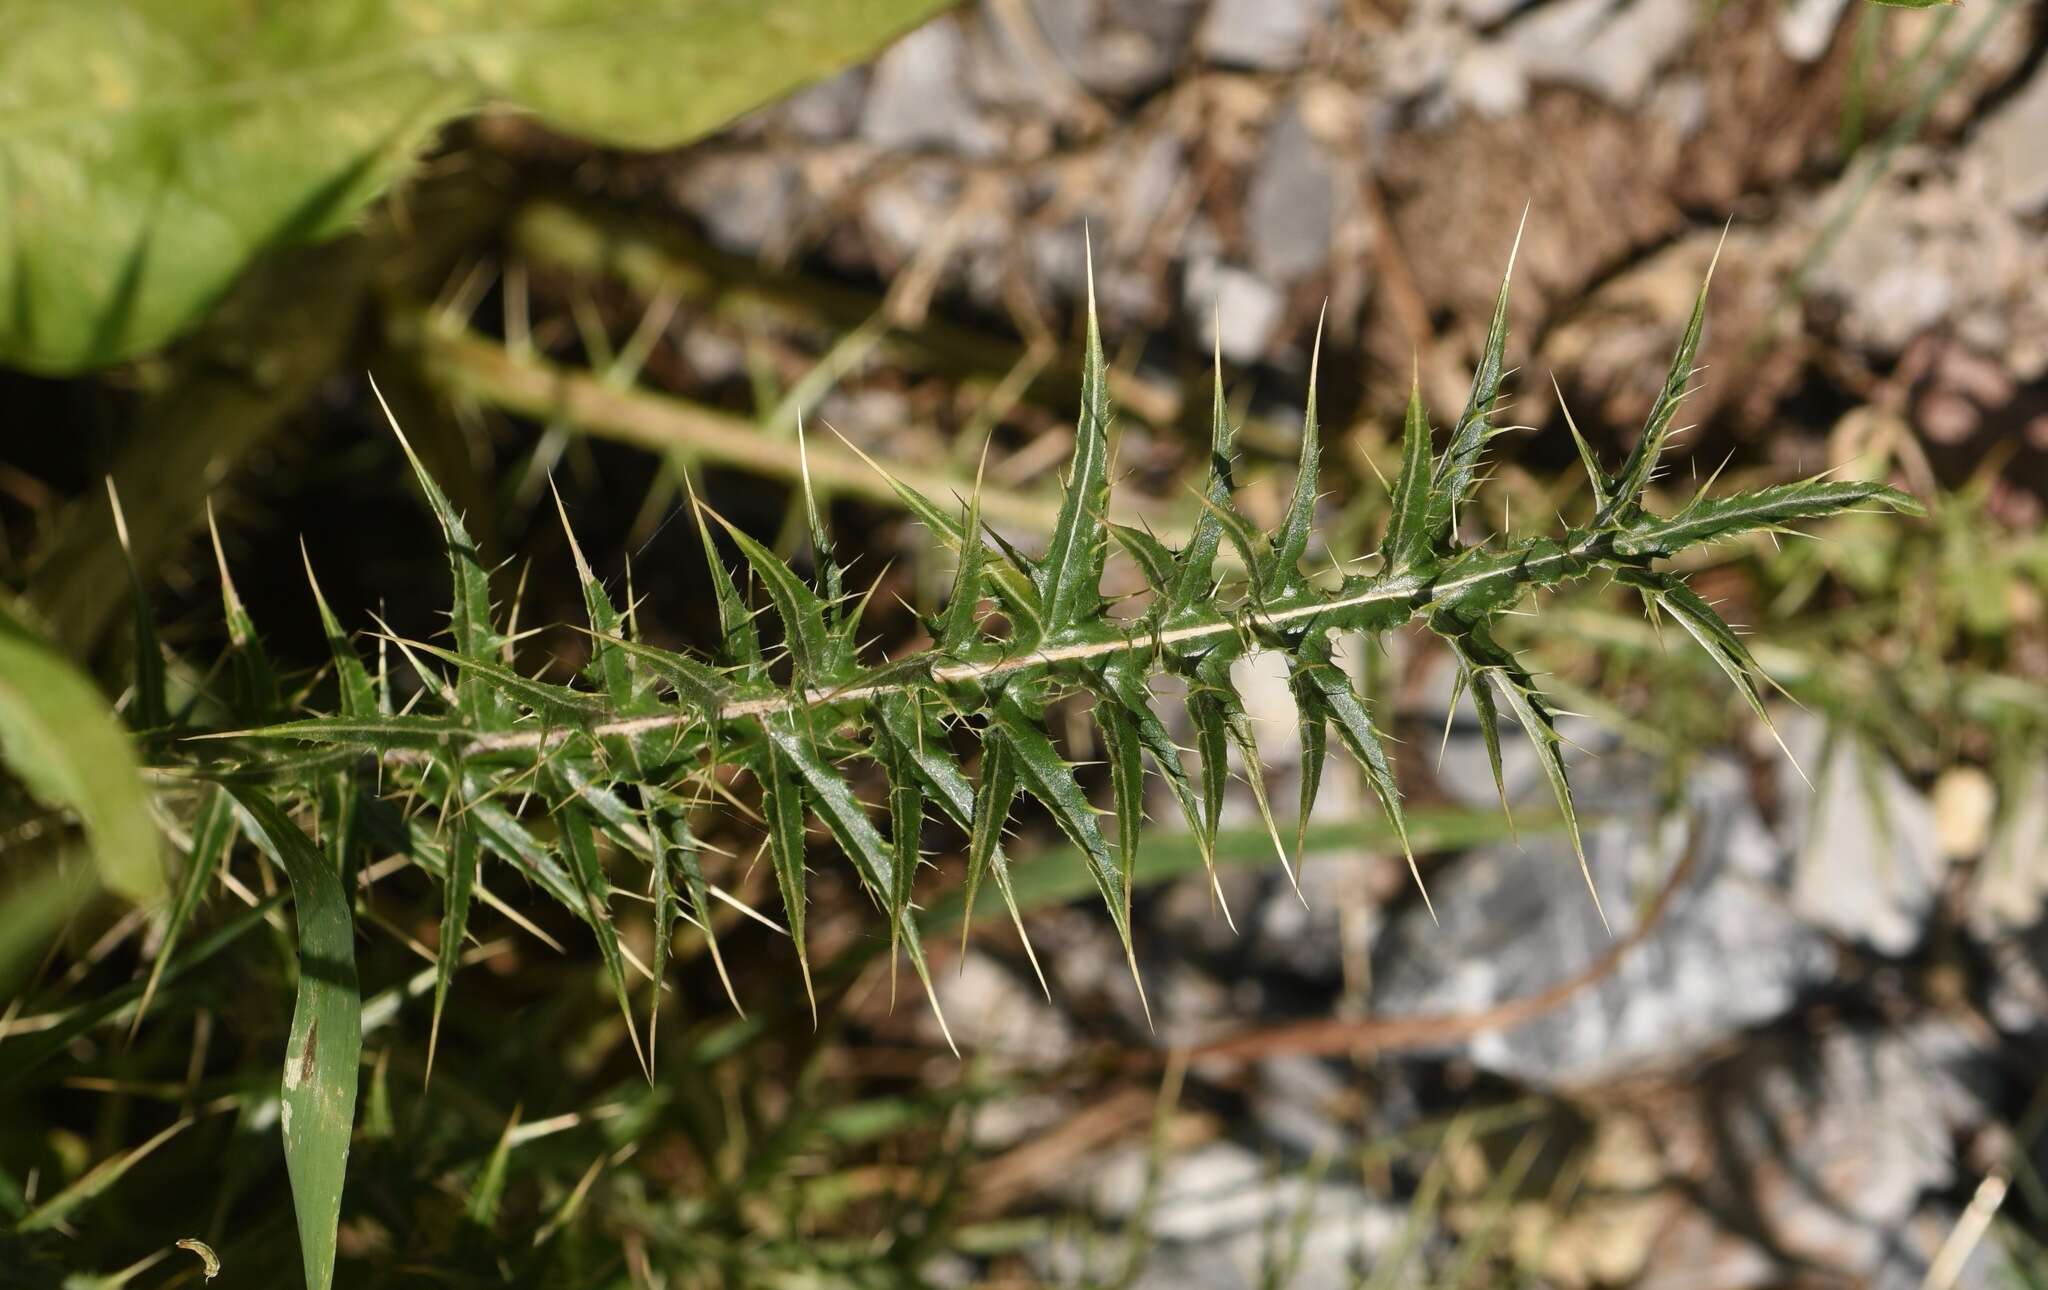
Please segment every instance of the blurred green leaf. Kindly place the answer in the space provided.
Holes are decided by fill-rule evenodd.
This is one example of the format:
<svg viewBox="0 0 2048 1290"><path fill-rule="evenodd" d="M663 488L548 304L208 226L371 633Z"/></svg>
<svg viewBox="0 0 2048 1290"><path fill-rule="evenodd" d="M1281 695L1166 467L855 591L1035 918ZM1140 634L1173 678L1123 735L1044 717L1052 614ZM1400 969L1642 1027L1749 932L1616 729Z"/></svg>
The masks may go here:
<svg viewBox="0 0 2048 1290"><path fill-rule="evenodd" d="M156 899L165 888L155 829L133 747L95 684L62 656L0 610L0 761L36 798L51 807L75 811L86 828L103 884L128 900L142 904Z"/></svg>
<svg viewBox="0 0 2048 1290"><path fill-rule="evenodd" d="M334 235L404 171L441 125L485 105L506 105L533 113L553 127L614 147L673 147L866 54L942 7L942 0L392 0L277 6L222 0L109 0L93 4L31 3L9 7L8 40L0 45L0 246L0 361L48 371L78 370L121 360L167 341L219 296L247 261L264 250Z"/></svg>

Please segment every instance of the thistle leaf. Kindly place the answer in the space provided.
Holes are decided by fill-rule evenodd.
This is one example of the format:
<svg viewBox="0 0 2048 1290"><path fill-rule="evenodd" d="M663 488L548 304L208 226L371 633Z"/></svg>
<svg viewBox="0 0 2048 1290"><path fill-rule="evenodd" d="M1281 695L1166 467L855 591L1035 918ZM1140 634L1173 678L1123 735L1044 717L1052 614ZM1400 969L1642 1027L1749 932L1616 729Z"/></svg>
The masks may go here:
<svg viewBox="0 0 2048 1290"><path fill-rule="evenodd" d="M1357 763L1399 837L1407 863L1433 921L1436 916L1410 846L1399 790L1380 735L1350 680L1335 662L1328 638L1312 635L1301 643L1296 659L1291 664L1290 681L1305 724L1313 721L1318 727L1317 742L1322 742L1321 726L1334 721L1340 738Z"/></svg>
<svg viewBox="0 0 2048 1290"><path fill-rule="evenodd" d="M1428 555L1432 539L1430 509L1432 474L1431 432L1422 398L1418 375L1413 381L1404 421L1402 464L1392 493L1389 527L1381 549L1389 569L1406 569Z"/></svg>
<svg viewBox="0 0 2048 1290"><path fill-rule="evenodd" d="M843 662L826 625L826 604L778 555L713 512L763 585L784 624L785 641L799 677L808 682L831 678L843 671Z"/></svg>
<svg viewBox="0 0 2048 1290"><path fill-rule="evenodd" d="M489 572L453 505L427 471L372 378L370 386L413 471L425 499L440 528L450 562L453 595L449 625L457 653L472 661L499 657L505 641L493 624ZM478 724L492 728L503 724L506 715L503 703L478 677L468 677L458 689L465 712Z"/></svg>
<svg viewBox="0 0 2048 1290"><path fill-rule="evenodd" d="M572 553L583 597L593 646L589 674L600 686L614 709L623 712L636 707L636 691L628 656L615 642L623 633L620 617L602 583L593 573L574 534L560 496L549 480L564 534Z"/></svg>
<svg viewBox="0 0 2048 1290"><path fill-rule="evenodd" d="M1212 429L1207 482L1202 497L1204 505L1189 540L1179 553L1177 574L1168 597L1170 610L1191 610L1212 593L1214 563L1222 535L1221 515L1230 508L1234 487L1232 472L1233 434L1225 402L1221 366L1219 326L1214 363Z"/></svg>
<svg viewBox="0 0 2048 1290"><path fill-rule="evenodd" d="M816 1002L811 980L805 931L805 813L801 778L783 750L782 742L771 737L766 740L746 764L762 788L762 812L767 828L770 857L785 908L785 920L796 949L805 989L816 1022Z"/></svg>
<svg viewBox="0 0 2048 1290"><path fill-rule="evenodd" d="M1017 791L1016 753L1004 731L992 728L985 739L980 781L974 801L964 897L963 948L966 928L971 925L975 901L981 881L998 854L1002 832Z"/></svg>
<svg viewBox="0 0 2048 1290"><path fill-rule="evenodd" d="M1295 486L1285 518L1273 540L1271 553L1260 577L1263 593L1269 599L1292 592L1301 583L1300 565L1305 556L1313 525L1320 473L1321 448L1316 405L1316 394L1323 326L1319 319L1309 375L1309 385Z"/></svg>
<svg viewBox="0 0 2048 1290"><path fill-rule="evenodd" d="M1548 707L1526 669L1480 625L1474 625L1448 639L1470 673L1475 699L1488 679L1496 684L1532 745L1566 825L1586 883L1604 927L1610 927L1590 873L1562 754L1562 742Z"/></svg>
<svg viewBox="0 0 2048 1290"><path fill-rule="evenodd" d="M651 1080L652 1073L633 1018L628 996L623 953L609 908L610 886L598 857L590 812L578 799L570 799L556 814L568 869L583 905L585 921L591 926L637 1060Z"/></svg>
<svg viewBox="0 0 2048 1290"><path fill-rule="evenodd" d="M379 709L375 689L367 670L355 652L324 596L315 576L302 539L301 553L321 624L336 670L341 714L346 717L367 719L378 715Z"/></svg>
<svg viewBox="0 0 2048 1290"><path fill-rule="evenodd" d="M1101 607L1100 582L1106 556L1106 540L1103 527L1109 499L1109 425L1111 416L1107 390L1107 371L1100 340L1091 263L1089 274L1081 411L1062 502L1045 557L1038 566L1036 578L1047 632L1055 632L1097 616Z"/></svg>
<svg viewBox="0 0 2048 1290"><path fill-rule="evenodd" d="M475 832L464 815L457 813L451 817L453 840L449 849L447 877L443 894L443 909L436 960L434 999L423 1082L430 1083L437 1049L439 1032L448 990L461 958L478 862Z"/></svg>
<svg viewBox="0 0 2048 1290"><path fill-rule="evenodd" d="M1872 482L1814 479L1768 487L1721 499L1701 499L1671 518L1646 516L1616 536L1614 552L1623 558L1667 558L1682 550L1751 532L1777 529L1795 520L1828 517L1870 502L1906 515L1925 516L1925 508L1916 500L1894 488Z"/></svg>
<svg viewBox="0 0 2048 1290"><path fill-rule="evenodd" d="M1712 277L1711 266L1697 294L1688 325L1677 347L1664 382L1652 406L1642 432L1614 483L1612 493L1601 505L1595 524L1597 528L1628 519L1641 507L1642 496L1653 475L1669 436L1679 407L1691 384L1705 316L1705 308Z"/></svg>
<svg viewBox="0 0 2048 1290"><path fill-rule="evenodd" d="M1441 458L1436 462L1429 493L1427 533L1432 546L1441 548L1457 546L1456 524L1458 515L1473 490L1486 444L1499 431L1489 421L1505 374L1504 353L1508 327L1508 305L1515 253L1511 251L1508 268L1502 283L1467 402ZM1519 249L1521 232L1518 228L1515 251Z"/></svg>
<svg viewBox="0 0 2048 1290"><path fill-rule="evenodd" d="M161 981L165 968L172 960L182 935L238 835L238 819L227 791L216 785L205 790L191 829L186 867L171 909L131 1026L130 1039L139 1029Z"/></svg>

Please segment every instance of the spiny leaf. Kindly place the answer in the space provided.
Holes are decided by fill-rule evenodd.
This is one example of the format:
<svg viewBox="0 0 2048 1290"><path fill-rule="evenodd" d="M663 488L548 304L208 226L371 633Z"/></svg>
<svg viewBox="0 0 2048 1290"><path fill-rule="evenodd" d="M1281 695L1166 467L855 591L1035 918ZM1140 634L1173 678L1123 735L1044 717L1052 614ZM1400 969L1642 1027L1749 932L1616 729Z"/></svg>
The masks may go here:
<svg viewBox="0 0 2048 1290"><path fill-rule="evenodd" d="M430 1082L438 1043L438 1037L448 990L461 958L478 861L475 831L465 816L456 813L451 822L453 839L448 858L448 871L443 894L443 909L436 960L435 987L428 1048L423 1082Z"/></svg>
<svg viewBox="0 0 2048 1290"><path fill-rule="evenodd" d="M599 861L589 810L577 799L572 799L556 813L568 869L584 907L584 917L595 933L600 952L637 1059L651 1079L652 1073L634 1023L628 998L623 954L609 908L610 885Z"/></svg>
<svg viewBox="0 0 2048 1290"><path fill-rule="evenodd" d="M1603 502L1595 522L1596 527L1627 519L1640 507L1642 495L1656 469L1678 411L1692 379L1705 316L1705 308L1713 272L1711 265L1699 291L1686 329L1678 345L1663 385L1653 403L1641 435L1614 481L1612 494Z"/></svg>
<svg viewBox="0 0 2048 1290"><path fill-rule="evenodd" d="M807 997L816 1020L815 992L812 988L805 931L805 815L802 781L779 741L772 738L765 741L747 764L762 789L762 811L768 832L768 849L784 905L789 934L794 941ZM764 729L780 717L763 722Z"/></svg>
<svg viewBox="0 0 2048 1290"><path fill-rule="evenodd" d="M1144 826L1144 773L1138 735L1130 716L1117 703L1098 704L1096 715L1108 758L1115 815L1118 826L1118 856L1126 920L1140 840Z"/></svg>
<svg viewBox="0 0 2048 1290"><path fill-rule="evenodd" d="M269 718L279 707L276 679L253 623L233 581L209 500L207 507L207 519L220 578L224 617L229 631L229 651L233 687L232 708L243 720L260 722Z"/></svg>
<svg viewBox="0 0 2048 1290"><path fill-rule="evenodd" d="M1039 720L1012 693L1000 696L990 718L1014 753L1016 773L1024 789L1048 809L1065 834L1083 851L1126 954L1127 961L1143 1001L1142 983L1138 976L1122 873L1102 836L1095 813L1069 767L1040 728Z"/></svg>
<svg viewBox="0 0 2048 1290"><path fill-rule="evenodd" d="M135 679L135 699L130 711L130 726L145 731L161 729L169 724L163 653L157 633L151 600L134 557L124 512L111 474L105 480L117 537L130 585L132 611Z"/></svg>
<svg viewBox="0 0 2048 1290"><path fill-rule="evenodd" d="M254 841L285 871L292 885L298 920L298 994L283 1060L281 1127L299 1231L305 1278L310 1290L326 1290L332 1284L339 1214L356 1099L361 1043L361 1006L354 956L354 927L349 902L337 876L305 836L262 792L230 785Z"/></svg>
<svg viewBox="0 0 2048 1290"><path fill-rule="evenodd" d="M1212 424L1208 474L1202 498L1204 504L1188 542L1178 554L1178 574L1167 597L1170 608L1191 610L1211 593L1214 563L1222 535L1220 516L1230 505L1234 486L1232 473L1233 435L1225 402L1221 363L1219 325L1213 359Z"/></svg>
<svg viewBox="0 0 2048 1290"><path fill-rule="evenodd" d="M341 714L346 717L366 719L376 717L379 709L375 689L367 670L349 642L347 636L325 599L314 573L302 538L301 554L324 634L336 668Z"/></svg>
<svg viewBox="0 0 2048 1290"><path fill-rule="evenodd" d="M453 595L449 625L457 653L472 661L498 658L505 641L493 624L489 573L453 504L427 471L372 378L370 386L416 477L422 492L440 528L450 562ZM466 676L458 688L464 709L471 719L486 727L502 724L506 714L504 702L479 676Z"/></svg>
<svg viewBox="0 0 2048 1290"><path fill-rule="evenodd" d="M1529 674L1506 648L1501 647L1481 625L1475 625L1448 639L1471 674L1474 696L1489 679L1497 685L1533 747L1564 820L1590 894L1604 926L1609 926L1586 858L1562 753L1562 742L1548 708Z"/></svg>
<svg viewBox="0 0 2048 1290"><path fill-rule="evenodd" d="M1559 406L1583 466L1587 473L1595 501L1596 515L1607 513L1614 504L1615 484L1599 463L1597 456L1578 428L1554 376L1552 382Z"/></svg>
<svg viewBox="0 0 2048 1290"><path fill-rule="evenodd" d="M1095 617L1100 611L1100 583L1106 555L1106 540L1103 529L1109 497L1109 407L1106 369L1097 320L1091 262L1089 271L1081 412L1063 498L1046 555L1037 567L1036 580L1048 631L1055 631Z"/></svg>
<svg viewBox="0 0 2048 1290"><path fill-rule="evenodd" d="M1309 375L1309 386L1295 486L1287 513L1274 540L1268 566L1260 573L1265 596L1272 597L1291 591L1300 579L1299 565L1305 556L1314 521L1321 457L1320 440L1316 406L1316 393L1323 325L1319 319Z"/></svg>
<svg viewBox="0 0 2048 1290"><path fill-rule="evenodd" d="M1379 733L1366 708L1341 668L1336 665L1328 638L1313 635L1302 642L1289 679L1305 722L1334 722L1343 743L1359 765L1398 836L1413 877L1433 920L1436 916L1409 844L1399 791Z"/></svg>
<svg viewBox="0 0 2048 1290"><path fill-rule="evenodd" d="M1430 493L1432 482L1432 448L1430 427L1422 399L1418 373L1412 384L1404 422L1402 464L1392 492L1389 527L1381 550L1389 568L1404 569L1428 555L1432 537L1430 529Z"/></svg>
<svg viewBox="0 0 2048 1290"><path fill-rule="evenodd" d="M723 526L762 583L784 624L785 640L799 677L807 681L835 676L842 668L838 652L825 624L825 602L805 584L780 557L714 512L713 517Z"/></svg>
<svg viewBox="0 0 2048 1290"><path fill-rule="evenodd" d="M1454 429L1443 456L1436 462L1429 495L1427 533L1432 546L1456 546L1455 528L1458 513L1471 494L1486 444L1498 431L1489 420L1505 373L1504 353L1507 334L1509 292L1515 256L1522 234L1518 227L1515 248L1511 253L1466 405Z"/></svg>
<svg viewBox="0 0 2048 1290"><path fill-rule="evenodd" d="M969 499L952 589L935 636L937 648L943 652L957 651L979 637L978 612L983 593L986 550L979 537L981 526L981 492L987 452L985 445L973 492Z"/></svg>
<svg viewBox="0 0 2048 1290"><path fill-rule="evenodd" d="M187 864L130 1029L131 1040L146 1015L168 964L172 961L180 938L234 842L239 824L228 792L216 785L202 792L201 803L191 829Z"/></svg>
<svg viewBox="0 0 2048 1290"><path fill-rule="evenodd" d="M1722 499L1702 499L1671 518L1645 517L1638 523L1620 532L1613 543L1617 556L1666 558L1682 550L1750 532L1776 529L1792 521L1834 515L1868 502L1908 515L1925 516L1925 509L1918 501L1894 488L1872 482L1816 479L1768 487Z"/></svg>
<svg viewBox="0 0 2048 1290"><path fill-rule="evenodd" d="M974 801L964 897L969 924L982 878L997 856L1002 832L1017 791L1016 752L1004 730L992 728L985 738L980 781Z"/></svg>
<svg viewBox="0 0 2048 1290"><path fill-rule="evenodd" d="M549 480L564 534L573 557L581 587L592 640L591 674L598 682L615 710L626 711L635 705L636 693L628 657L614 642L622 633L620 617L601 581L595 577L576 539L560 496Z"/></svg>
<svg viewBox="0 0 2048 1290"><path fill-rule="evenodd" d="M705 519L705 512L696 499L693 486L685 474L685 485L690 494L690 504L713 585L720 629L720 643L716 653L717 662L740 668L744 674L753 675L760 671L762 660L760 640L752 615L715 547Z"/></svg>

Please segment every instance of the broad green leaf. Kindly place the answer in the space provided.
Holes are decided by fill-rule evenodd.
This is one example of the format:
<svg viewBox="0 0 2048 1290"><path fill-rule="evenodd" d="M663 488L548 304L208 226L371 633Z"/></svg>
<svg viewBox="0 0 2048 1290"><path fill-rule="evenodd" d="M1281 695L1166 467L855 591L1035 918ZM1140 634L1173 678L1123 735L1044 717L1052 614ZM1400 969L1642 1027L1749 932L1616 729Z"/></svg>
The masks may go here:
<svg viewBox="0 0 2048 1290"><path fill-rule="evenodd" d="M336 235L397 178L445 123L485 105L500 104L533 114L554 129L608 146L664 150L696 138L792 88L861 58L942 7L936 0L343 0L315 5L250 6L235 0L108 0L93 4L35 3L13 6L0 52L0 247L0 298L13 302L0 323L0 363L60 372L112 363L163 344L220 295L247 262L263 251Z"/></svg>
<svg viewBox="0 0 2048 1290"><path fill-rule="evenodd" d="M361 999L357 985L352 910L335 872L300 830L262 792L231 786L252 839L288 873L298 920L298 995L283 1062L281 1128L298 1224L305 1276L309 1290L328 1290L333 1278L338 1222L357 1093L361 1042Z"/></svg>
<svg viewBox="0 0 2048 1290"><path fill-rule="evenodd" d="M51 808L74 811L84 827L102 884L127 900L144 905L157 899L165 887L157 836L139 766L129 738L91 679L0 611L0 761L35 798Z"/></svg>

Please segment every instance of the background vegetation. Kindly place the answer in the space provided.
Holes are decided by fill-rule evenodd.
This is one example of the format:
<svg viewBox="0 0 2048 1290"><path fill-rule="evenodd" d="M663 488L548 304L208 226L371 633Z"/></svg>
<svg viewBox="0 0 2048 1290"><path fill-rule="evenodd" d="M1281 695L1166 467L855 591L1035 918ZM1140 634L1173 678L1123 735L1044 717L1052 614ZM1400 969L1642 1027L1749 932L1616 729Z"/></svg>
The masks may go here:
<svg viewBox="0 0 2048 1290"><path fill-rule="evenodd" d="M1437 179L1535 138L1569 187L1627 160L1585 83L1488 115L1456 72L1417 92L1368 59L1437 21L1427 7L1303 6L1331 50L1268 66L1220 2L1178 28L1164 72L1120 73L1144 20L997 4L922 28L875 66L682 146L886 46L940 5L322 5L292 12L134 2L22 7L0 52L0 354L16 425L0 468L9 596L1 610L0 1273L23 1284L321 1283L600 1285L1144 1283L1229 1228L1227 1274L1247 1283L1653 1283L1690 1219L1640 1213L1674 1188L1786 1275L2040 1278L2039 977L2044 733L2040 381L2021 338L1988 367L1982 313L2023 337L2039 306L1960 279L1899 347L1870 336L1842 263L1930 254L1961 217L1904 196L1970 175L2040 90L2044 29L2024 8L1832 15L1813 81L1756 43L1793 19L1763 5L1703 12L1689 53L1622 26L1622 62L1697 70L1710 118L1687 177L1589 212L1528 170L1443 217ZM1286 559L1450 562L1485 532L1522 551L1560 524L1645 525L1694 496L1770 488L1825 467L1836 491L1774 519L1822 514L1892 482L1927 502L1926 521L1841 514L1780 549L1763 536L1682 555L1676 566L1749 635L1657 587L1706 652L1646 623L1635 591L1603 578L1556 589L1474 635L1447 619L1333 660L1381 726L1323 692L1359 770L1336 767L1312 816L1321 745L1243 669L1192 674L1188 705L1104 704L1118 678L1072 676L991 720L1029 803L999 855L901 740L865 770L740 745L684 799L610 792L578 774L679 755L641 740L488 770L406 753L454 726L575 728L639 715L657 677L689 703L690 659L735 648L746 599L778 660L699 699L727 706L940 642L974 660L975 624L922 619L944 605L1045 611L1048 639L1104 641L1149 602L1189 623L1213 613L1202 577L1179 588L1143 535L1210 550L1273 607L1314 595ZM1674 962L1707 883L1742 883L1700 833L1702 792L1733 760L1763 814L1795 836L1786 900L1912 913L1819 917L1839 958L1782 1013L1717 1033L1711 1078L1678 1040L1575 1088L1469 1046ZM1935 1233L1881 1248L1773 1230L1715 1203L1753 1185L1740 1149L1676 1179L1688 1098L1777 1062L1852 1109L1829 1053L1842 1035L1909 1036L1913 1071L1967 1067L1967 1112L1912 1103L1910 1131L1953 1140L1907 1198ZM1386 1008L1395 962L1505 960L1465 928L1498 918L1461 878L1515 822L1532 867L1576 847L1543 780L1572 760L1588 829L1687 841L1612 873L1596 836L1586 877L1616 924L1481 1006ZM1321 263L1298 269L1284 213L1316 206L1258 160L1351 93L1406 114L1342 176ZM1582 761L1526 706L1536 761L1433 759L1438 742L1491 752L1493 715L1460 703L1433 635L1460 641L1468 668L1521 657L1601 760ZM1116 193L1126 124L1189 132L1184 242L1134 235ZM1466 405L1465 372L1515 366L1501 413L1476 394L1418 477L1408 392ZM923 853L914 916L890 876L918 866L845 815L800 819L843 787L866 799ZM1786 695L1779 721L1815 788L1787 779L1740 682L1747 651ZM1026 555L963 574L945 536L965 498ZM2018 262L2041 246L2025 147L1994 154ZM1175 738L1199 750L1131 845L1139 810L1138 754ZM188 739L315 714L341 751ZM956 80L1011 113L1004 145L933 70L950 40L985 60ZM1525 198L1527 318L1488 312ZM1091 351L1079 260L1083 217L1097 236L1107 354ZM1724 235L1722 300L1668 368L1709 255ZM1698 357L1710 363L1668 477L1646 480ZM936 1030L900 949L916 935L954 1033ZM1511 48L1533 19L1468 14L1476 50ZM790 567L866 600L859 617L781 581ZM849 84L866 96L850 143L817 122ZM999 755L933 734L1000 798ZM1908 895L1920 824L1931 809L1941 867ZM1234 506L1212 480L1219 427L1237 427ZM1274 966L1288 939L1333 947L1330 972ZM1028 68L1030 94L988 88L988 47ZM1651 1124L1669 1173L1648 1175L1622 1124ZM1934 1024L1969 1035L1969 1064L1928 1057ZM1321 1130L1289 1136L1273 1117L1311 1104ZM887 230L932 207L908 245Z"/></svg>

